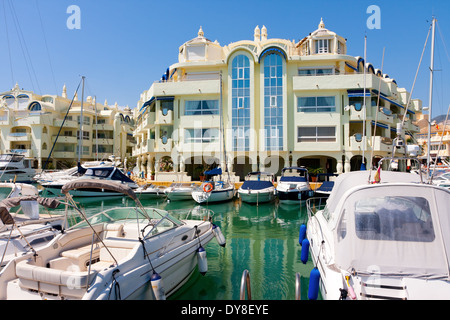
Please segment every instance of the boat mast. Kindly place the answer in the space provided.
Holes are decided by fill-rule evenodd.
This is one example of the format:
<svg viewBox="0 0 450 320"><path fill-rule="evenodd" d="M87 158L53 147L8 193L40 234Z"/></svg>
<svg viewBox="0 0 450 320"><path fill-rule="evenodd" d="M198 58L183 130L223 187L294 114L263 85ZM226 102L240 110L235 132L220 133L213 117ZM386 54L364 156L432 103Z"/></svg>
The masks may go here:
<svg viewBox="0 0 450 320"><path fill-rule="evenodd" d="M431 140L431 127L432 105L433 86L434 66L434 57L435 35L435 24L436 20L433 16L432 23L432 37L431 52L430 75L429 101L429 107L428 112L429 116L428 123L427 146L427 177L431 176L430 175L430 154L431 148L430 144Z"/></svg>
<svg viewBox="0 0 450 320"><path fill-rule="evenodd" d="M78 155L78 168L80 168L81 164L80 160L81 158L82 149L83 135L83 129L82 131L83 123L83 108L84 94L85 76L82 76L82 91L81 106L80 117L79 136Z"/></svg>
<svg viewBox="0 0 450 320"><path fill-rule="evenodd" d="M365 159L366 139L366 63L367 65L366 58L367 39L367 35L365 35L364 50L364 62L363 69L364 73L363 86L364 86L363 93L363 126L362 153L362 161L361 165L360 170L366 170Z"/></svg>
<svg viewBox="0 0 450 320"><path fill-rule="evenodd" d="M98 161L98 124L97 113L97 109L96 104L97 106L96 100L96 96L94 96L95 115L96 131L95 140L96 138L96 161Z"/></svg>

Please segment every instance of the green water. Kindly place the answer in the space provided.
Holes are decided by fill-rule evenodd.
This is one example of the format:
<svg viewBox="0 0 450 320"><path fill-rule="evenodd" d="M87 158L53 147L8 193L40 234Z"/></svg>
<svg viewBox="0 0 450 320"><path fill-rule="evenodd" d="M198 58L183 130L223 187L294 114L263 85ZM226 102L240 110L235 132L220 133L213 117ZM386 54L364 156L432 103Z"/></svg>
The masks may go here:
<svg viewBox="0 0 450 320"><path fill-rule="evenodd" d="M215 238L206 246L208 265L208 271L204 277L196 270L189 280L180 290L170 297L171 300L239 300L241 279L243 272L247 269L250 274L252 300L295 300L295 275L297 271L301 276L301 299L306 301L308 288L309 274L313 266L311 259L305 266L300 260L301 248L298 242L300 224L306 223L307 217L305 205L287 205L275 203L260 204L259 206L243 203L238 199L229 202L201 206L214 211L213 220L221 229L227 241L226 248L219 246ZM193 201L186 201L142 200L143 207L155 207L171 211L174 216L182 218L182 213L199 205ZM87 215L118 206L135 206L131 199L119 197L106 200L93 199L82 203Z"/></svg>

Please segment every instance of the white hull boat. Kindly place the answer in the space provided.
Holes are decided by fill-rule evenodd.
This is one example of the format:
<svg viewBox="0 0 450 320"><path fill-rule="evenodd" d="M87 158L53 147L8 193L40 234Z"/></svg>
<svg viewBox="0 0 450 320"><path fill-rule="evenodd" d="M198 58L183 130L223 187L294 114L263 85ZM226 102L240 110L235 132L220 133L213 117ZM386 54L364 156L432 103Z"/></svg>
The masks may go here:
<svg viewBox="0 0 450 320"><path fill-rule="evenodd" d="M53 194L60 196L62 195L61 191L64 185L73 181L86 180L95 180L112 181L118 184L128 185L131 189L137 189L138 185L124 174L120 169L116 167L101 166L97 167L88 168L83 176L76 179L72 179L68 180L64 178L46 183L41 183L41 186ZM104 197L123 196L120 193L113 190L101 189L96 188L80 187L80 188L71 190L70 192L73 197Z"/></svg>
<svg viewBox="0 0 450 320"><path fill-rule="evenodd" d="M37 256L31 254L15 259L14 263L9 263L0 273L0 298L9 300L18 299L87 300L164 299L170 296L185 283L196 268L203 274L207 271L206 258L204 248L216 235L220 245L226 245L223 236L212 223L210 217L200 220L192 220L180 221L170 215L167 211L150 208L144 209L132 190L125 185L119 185L106 181L90 180L91 188L111 189L120 192L136 201L137 206L133 208L113 208L87 218L81 210L77 210L84 220L68 229L65 233L56 237L46 246L36 251ZM64 186L63 191L69 203L77 209L69 193L71 189L79 187L80 181L74 181Z"/></svg>
<svg viewBox="0 0 450 320"><path fill-rule="evenodd" d="M323 298L332 300L345 299L450 299L450 274L449 270L450 254L450 237L449 210L450 191L430 184L421 183L421 176L411 173L378 171L377 175L382 178L369 183L368 170L342 174L338 178L325 207L313 211L315 198L308 200L308 221L306 231L306 239L302 239L302 253L309 249L314 266L314 280L309 286L319 288Z"/></svg>
<svg viewBox="0 0 450 320"><path fill-rule="evenodd" d="M192 193L194 189L196 186L195 184L187 183L175 183L170 186L171 187L166 188L165 193L167 195L167 199L171 201L192 200Z"/></svg>
<svg viewBox="0 0 450 320"><path fill-rule="evenodd" d="M23 256L44 246L60 233L64 226L65 220L63 216L59 215L52 215L39 210L49 207L53 209L59 206L60 202L56 199L49 199L38 197L37 191L35 195L24 195L9 197L0 202L0 269L17 257Z"/></svg>
<svg viewBox="0 0 450 320"><path fill-rule="evenodd" d="M273 201L276 197L276 189L273 183L274 178L273 174L266 173L260 172L252 172L247 175L246 181L243 184L238 190L238 194L243 202L255 204L268 202Z"/></svg>
<svg viewBox="0 0 450 320"><path fill-rule="evenodd" d="M309 177L307 169L303 167L286 167L288 168L283 168L282 173L276 188L278 197L280 202L288 204L299 204L301 201L306 200L314 194L310 187L309 182Z"/></svg>
<svg viewBox="0 0 450 320"><path fill-rule="evenodd" d="M12 153L8 154L4 154L0 155L0 182L7 182L28 183L33 183L33 178L36 174L36 170L31 167L31 159L25 159L23 155L16 153Z"/></svg>
<svg viewBox="0 0 450 320"><path fill-rule="evenodd" d="M232 200L235 194L235 190L234 185L221 182L223 181L215 181L213 182L206 182L192 192L192 197L196 202L201 204L204 203L211 203L228 201Z"/></svg>
<svg viewBox="0 0 450 320"><path fill-rule="evenodd" d="M165 189L164 187L160 187L150 184L151 185L147 185L141 186L133 190L138 198L141 200L155 199L159 199L163 198L167 195L164 193Z"/></svg>

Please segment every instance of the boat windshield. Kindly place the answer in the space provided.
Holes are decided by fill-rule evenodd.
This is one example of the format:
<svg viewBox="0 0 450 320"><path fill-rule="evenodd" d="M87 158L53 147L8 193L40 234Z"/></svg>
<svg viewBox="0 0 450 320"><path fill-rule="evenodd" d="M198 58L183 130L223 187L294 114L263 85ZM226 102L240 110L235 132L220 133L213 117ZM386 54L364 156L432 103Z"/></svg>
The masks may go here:
<svg viewBox="0 0 450 320"><path fill-rule="evenodd" d="M87 169L85 176L91 176L96 177L105 178L109 176L113 170L113 168L103 168L101 169Z"/></svg>
<svg viewBox="0 0 450 320"><path fill-rule="evenodd" d="M134 224L138 222L143 226L150 225L154 227L163 225L167 227L169 224L173 227L184 224L183 223L170 215L167 211L150 208L146 209L146 213L150 219L150 220L143 214L142 209L135 207L117 207L100 212L87 218L88 222L92 226L105 223L120 223L127 224L127 223ZM88 226L88 223L80 216L72 217L72 225L71 229L80 228L84 228ZM151 228L150 231L151 233L154 228Z"/></svg>
<svg viewBox="0 0 450 320"><path fill-rule="evenodd" d="M444 231L447 232L448 228L442 220L442 214L437 210L438 206L436 201L444 203L447 195L440 195L436 188L426 188L417 186L403 186L396 188L381 186L374 188L358 190L349 196L345 202L336 229L336 261L344 269L349 270L353 268L358 272L362 273L366 272L376 264L379 273L388 274L407 274L417 277L438 277L447 276L449 272L445 254L446 250L443 241Z"/></svg>

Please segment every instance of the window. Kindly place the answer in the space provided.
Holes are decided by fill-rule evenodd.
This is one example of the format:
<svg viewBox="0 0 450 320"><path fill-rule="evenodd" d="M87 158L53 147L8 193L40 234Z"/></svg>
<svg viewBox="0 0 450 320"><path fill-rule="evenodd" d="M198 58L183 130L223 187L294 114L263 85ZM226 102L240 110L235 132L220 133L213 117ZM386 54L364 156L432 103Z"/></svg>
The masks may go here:
<svg viewBox="0 0 450 320"><path fill-rule="evenodd" d="M283 80L283 57L277 53L271 53L264 57L264 119L265 147L267 151L274 151L283 150L283 93L284 89Z"/></svg>
<svg viewBox="0 0 450 320"><path fill-rule="evenodd" d="M203 100L199 101L195 100L197 101L186 101L185 104L185 115L218 115L219 113L219 105L218 100Z"/></svg>
<svg viewBox="0 0 450 320"><path fill-rule="evenodd" d="M233 151L249 151L250 147L250 143L249 136L243 133L249 131L250 127L250 59L246 56L241 54L233 58L231 71L232 81L231 95L232 111L232 124L233 132L232 145Z"/></svg>
<svg viewBox="0 0 450 320"><path fill-rule="evenodd" d="M297 112L336 112L335 101L335 96L330 96L328 97L298 97L298 103Z"/></svg>
<svg viewBox="0 0 450 320"><path fill-rule="evenodd" d="M90 133L86 131L82 131L83 133L83 140L90 140ZM80 131L77 131L77 139L79 140L80 135Z"/></svg>
<svg viewBox="0 0 450 320"><path fill-rule="evenodd" d="M336 142L336 127L298 127L298 142Z"/></svg>
<svg viewBox="0 0 450 320"><path fill-rule="evenodd" d="M330 39L318 39L320 40L316 40L316 49L315 53L318 54L329 53L330 43Z"/></svg>
<svg viewBox="0 0 450 320"><path fill-rule="evenodd" d="M86 125L90 125L90 117L84 116L83 117L83 124ZM78 124L80 124L80 118L82 117L78 116L77 119Z"/></svg>
<svg viewBox="0 0 450 320"><path fill-rule="evenodd" d="M185 143L209 143L218 142L219 140L219 130L216 128L209 128L205 129L185 129Z"/></svg>
<svg viewBox="0 0 450 320"><path fill-rule="evenodd" d="M41 105L37 102L33 102L29 107L29 111L41 111Z"/></svg>
<svg viewBox="0 0 450 320"><path fill-rule="evenodd" d="M301 76L313 76L330 75L334 74L335 71L334 68L314 68L310 69L299 69L298 71L298 75Z"/></svg>
<svg viewBox="0 0 450 320"><path fill-rule="evenodd" d="M173 100L169 101L161 101L161 108L162 114L163 116L167 116L169 111L172 111L173 113Z"/></svg>
<svg viewBox="0 0 450 320"><path fill-rule="evenodd" d="M372 197L361 199L355 203L355 229L357 237L361 239L368 240L402 241L415 242L432 242L435 238L430 209L428 201L424 198L420 197L410 197L404 196L398 197L382 196L380 197Z"/></svg>

